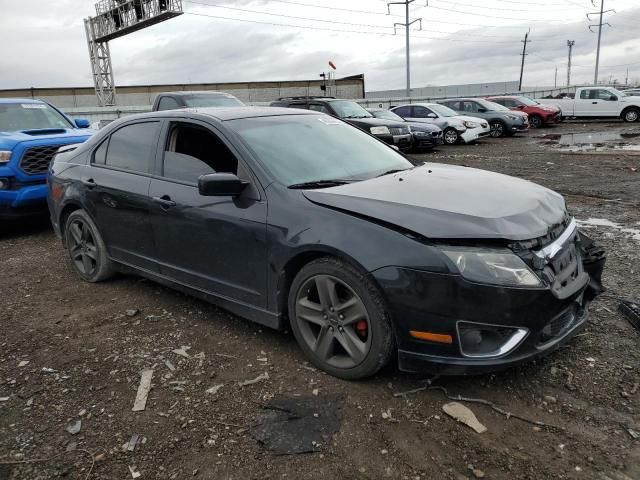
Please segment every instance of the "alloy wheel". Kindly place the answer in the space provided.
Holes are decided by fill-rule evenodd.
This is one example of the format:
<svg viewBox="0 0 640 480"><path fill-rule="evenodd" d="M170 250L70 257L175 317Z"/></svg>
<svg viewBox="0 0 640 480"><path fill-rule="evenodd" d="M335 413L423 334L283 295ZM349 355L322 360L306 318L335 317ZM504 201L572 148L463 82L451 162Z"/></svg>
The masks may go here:
<svg viewBox="0 0 640 480"><path fill-rule="evenodd" d="M637 121L639 117L639 113L638 110L632 109L628 111L625 114L624 118L626 122L633 122Z"/></svg>
<svg viewBox="0 0 640 480"><path fill-rule="evenodd" d="M542 126L542 120L539 116L535 115L534 115L530 117L530 126L533 128L541 128Z"/></svg>
<svg viewBox="0 0 640 480"><path fill-rule="evenodd" d="M451 129L446 131L444 135L444 139L445 143L451 145L457 143L458 139L458 134L455 130Z"/></svg>
<svg viewBox="0 0 640 480"><path fill-rule="evenodd" d="M299 289L296 298L294 315L303 340L314 354L322 361L334 367L346 369L355 367L364 361L371 348L371 337L369 316L362 300L346 283L335 277L327 275L315 275L306 280Z"/></svg>
<svg viewBox="0 0 640 480"><path fill-rule="evenodd" d="M491 124L490 129L491 127L490 135L495 138L503 136L504 132L504 127L502 123L500 122L495 122Z"/></svg>
<svg viewBox="0 0 640 480"><path fill-rule="evenodd" d="M97 268L98 254L96 243L93 233L88 225L83 220L76 218L70 223L68 231L69 235L69 253L72 261L80 273L87 276L91 276Z"/></svg>

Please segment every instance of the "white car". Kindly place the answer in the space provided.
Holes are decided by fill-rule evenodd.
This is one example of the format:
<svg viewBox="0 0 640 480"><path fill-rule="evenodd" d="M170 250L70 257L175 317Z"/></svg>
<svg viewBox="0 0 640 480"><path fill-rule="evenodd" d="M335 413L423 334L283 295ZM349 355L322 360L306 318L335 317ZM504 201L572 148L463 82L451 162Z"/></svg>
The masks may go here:
<svg viewBox="0 0 640 480"><path fill-rule="evenodd" d="M457 114L455 111L446 106L434 103L417 103L398 106L391 109L396 114L408 121L435 124L443 130L444 143L450 145L458 143L472 143L483 137L489 136L491 131L488 123L485 119Z"/></svg>
<svg viewBox="0 0 640 480"><path fill-rule="evenodd" d="M588 118L621 118L627 122L635 122L640 120L640 96L634 96L633 93L628 94L611 87L603 87L596 86L592 87L581 87L576 89L575 98L551 99L540 99L540 104L553 105L559 107L562 111L563 117Z"/></svg>

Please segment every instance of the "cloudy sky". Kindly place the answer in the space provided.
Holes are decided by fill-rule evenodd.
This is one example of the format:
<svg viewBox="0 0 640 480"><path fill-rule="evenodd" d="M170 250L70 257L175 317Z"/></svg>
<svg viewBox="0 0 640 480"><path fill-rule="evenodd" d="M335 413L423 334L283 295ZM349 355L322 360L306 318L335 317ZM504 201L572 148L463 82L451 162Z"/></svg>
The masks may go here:
<svg viewBox="0 0 640 480"><path fill-rule="evenodd" d="M337 64L339 77L364 72L368 90L403 88L405 83L404 30L394 35L393 22L404 22L404 6L392 6L390 16L384 0L184 0L185 15L110 42L117 85L305 79L316 78L330 60ZM598 10L588 0L416 0L411 6L411 19L423 18L423 29L416 23L412 28L412 87L439 85L518 80L522 39L527 29L531 30L524 84L529 87L554 85L554 68L558 67L558 85L566 82L567 39L575 40L573 78L577 84L592 82L597 35L588 31L586 13ZM82 19L95 11L92 0L0 0L0 88L91 86L90 69ZM636 0L605 0L605 7L617 10L605 16L611 27L604 26L600 78L624 81L628 68L630 80L640 81L640 45L638 30L640 22L640 2Z"/></svg>

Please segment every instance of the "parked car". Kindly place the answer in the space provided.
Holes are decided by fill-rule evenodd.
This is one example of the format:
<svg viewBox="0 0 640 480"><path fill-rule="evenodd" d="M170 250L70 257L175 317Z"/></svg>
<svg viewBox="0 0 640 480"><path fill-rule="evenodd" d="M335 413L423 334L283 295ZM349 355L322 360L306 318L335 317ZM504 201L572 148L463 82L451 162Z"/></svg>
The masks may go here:
<svg viewBox="0 0 640 480"><path fill-rule="evenodd" d="M443 135L444 143L450 145L458 143L471 143L490 134L490 129L488 124L485 120L475 117L460 115L448 107L435 103L416 103L414 104L402 105L391 108L391 111L410 122L427 123L435 124L443 130Z"/></svg>
<svg viewBox="0 0 640 480"><path fill-rule="evenodd" d="M88 129L90 121L83 119L72 120L55 107L43 101L31 99L9 98L0 100L0 218L18 217L46 211L46 173L53 156L61 146L84 142L93 132Z"/></svg>
<svg viewBox="0 0 640 480"><path fill-rule="evenodd" d="M159 111L189 108L226 107L244 106L244 103L232 95L224 92L214 91L178 91L176 92L169 92L159 93L155 98L152 111Z"/></svg>
<svg viewBox="0 0 640 480"><path fill-rule="evenodd" d="M412 145L414 150L430 150L438 146L443 144L443 132L438 126L430 124L414 122L415 123L408 122L401 117L391 111L379 108L371 108L366 110L377 118L400 122L407 123L413 138Z"/></svg>
<svg viewBox="0 0 640 480"><path fill-rule="evenodd" d="M501 110L498 106L484 99L470 98L459 98L457 99L448 99L437 102L448 107L460 114L467 115L484 119L489 123L490 131L490 135L494 137L511 136L520 132L527 132L529 128L528 116L513 112Z"/></svg>
<svg viewBox="0 0 640 480"><path fill-rule="evenodd" d="M245 107L241 108L157 112L131 116L113 122L76 150L56 155L49 177L49 204L53 225L67 250L72 269L87 283L105 280L118 270L132 272L213 302L237 314L273 328L290 329L311 363L335 376L351 380L372 375L397 354L401 370L457 374L494 370L543 356L560 347L587 324L589 304L601 290L600 281L605 253L577 229L561 195L525 180L466 167L436 164L416 167L402 155L361 130L325 114L295 109Z"/></svg>
<svg viewBox="0 0 640 480"><path fill-rule="evenodd" d="M488 97L487 100L497 103L513 111L519 111L527 114L529 118L529 123L532 128L538 128L559 123L562 119L562 114L561 109L553 105L542 105L537 101L525 96L495 96L493 97Z"/></svg>
<svg viewBox="0 0 640 480"><path fill-rule="evenodd" d="M581 87L576 89L575 98L553 99L545 99L540 102L544 105L551 105L560 108L564 117L587 118L620 118L627 122L637 122L640 118L640 96L628 96L624 93L612 87L596 87Z"/></svg>
<svg viewBox="0 0 640 480"><path fill-rule="evenodd" d="M376 118L355 101L336 99L332 97L286 97L270 103L271 107L279 107L305 109L324 113L341 119L371 134L384 142L395 146L404 151L409 151L412 147L412 136L408 126L403 122Z"/></svg>
<svg viewBox="0 0 640 480"><path fill-rule="evenodd" d="M631 89L627 89L623 90L623 93L627 96L640 96L640 88L629 88Z"/></svg>

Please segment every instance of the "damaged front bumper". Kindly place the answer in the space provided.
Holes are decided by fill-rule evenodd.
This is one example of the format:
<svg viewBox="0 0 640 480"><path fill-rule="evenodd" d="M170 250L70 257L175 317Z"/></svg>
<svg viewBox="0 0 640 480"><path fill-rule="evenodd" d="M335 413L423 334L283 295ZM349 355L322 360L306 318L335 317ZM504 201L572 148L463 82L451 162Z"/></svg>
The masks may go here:
<svg viewBox="0 0 640 480"><path fill-rule="evenodd" d="M456 375L480 373L499 370L544 356L554 351L586 326L589 316L589 303L603 291L601 277L606 259L604 251L576 229L574 221L564 226L564 233L544 248L529 251L538 259L537 272L545 281L545 287L511 287L473 283L456 274L435 273L400 267L386 267L372 273L385 293L391 316L395 323L400 369L404 371ZM438 332L430 337L416 338L415 332ZM535 256L542 251L547 258Z"/></svg>

